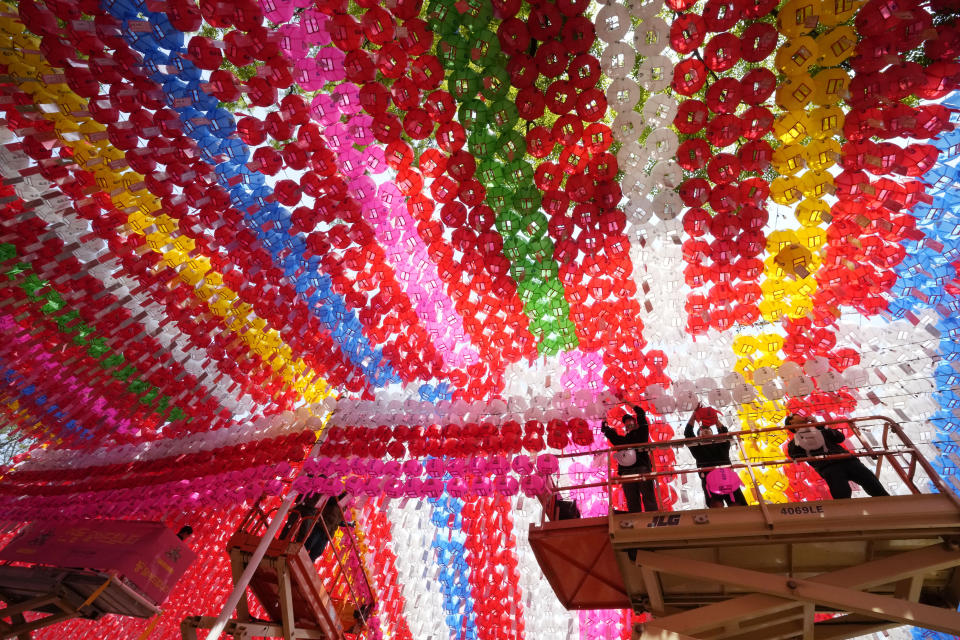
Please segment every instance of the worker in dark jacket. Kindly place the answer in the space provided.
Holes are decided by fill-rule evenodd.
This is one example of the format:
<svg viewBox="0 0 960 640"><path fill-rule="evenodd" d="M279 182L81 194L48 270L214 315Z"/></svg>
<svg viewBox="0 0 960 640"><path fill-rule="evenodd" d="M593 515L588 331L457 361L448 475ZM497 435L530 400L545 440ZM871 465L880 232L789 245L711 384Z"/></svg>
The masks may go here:
<svg viewBox="0 0 960 640"><path fill-rule="evenodd" d="M303 543L311 560L316 560L322 554L330 540L330 536L334 535L339 526L354 526L350 523L347 523L337 497L332 496L328 497L321 507L317 507L318 502L323 497L319 492L306 497L299 496L291 511L280 537L286 539L295 523L299 523L295 537L295 541Z"/></svg>
<svg viewBox="0 0 960 640"><path fill-rule="evenodd" d="M622 419L625 435L620 435L603 420L600 430L613 446L649 443L649 426L643 409L639 406L634 406L635 415L625 414ZM654 511L658 509L653 479L636 482L624 482L622 486L629 512ZM652 469L649 453L645 450L631 449L617 450L615 456L618 462L618 475L623 476L649 473Z"/></svg>
<svg viewBox="0 0 960 640"><path fill-rule="evenodd" d="M687 444L696 462L698 469L720 468L709 471L700 471L699 474L704 492L706 504L710 508L738 505L746 506L747 502L739 486L739 479L733 471L728 468L731 463L729 455L731 439L714 439L700 444ZM704 437L714 435L712 430L715 425L719 434L726 434L729 430L720 422L718 412L710 407L701 407L699 403L686 425L684 436L687 440L694 438L694 423L697 422L701 425L696 437ZM714 489L730 489L730 491L715 492L708 488L708 475L715 480Z"/></svg>
<svg viewBox="0 0 960 640"><path fill-rule="evenodd" d="M876 477L857 457L849 457L807 461L810 465L827 483L831 496L835 499L850 498L852 494L850 482L858 484L871 496L885 496L889 494ZM793 459L830 455L845 454L849 456L849 452L841 444L846 438L840 430L813 425L812 419L797 414L787 415L785 426L793 435L787 450L789 457Z"/></svg>

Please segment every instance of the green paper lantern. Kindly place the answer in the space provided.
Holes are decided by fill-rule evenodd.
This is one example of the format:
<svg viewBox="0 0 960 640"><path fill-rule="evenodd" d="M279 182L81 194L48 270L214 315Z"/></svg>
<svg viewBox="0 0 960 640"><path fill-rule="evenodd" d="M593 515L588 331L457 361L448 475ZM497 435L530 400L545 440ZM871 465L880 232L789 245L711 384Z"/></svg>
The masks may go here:
<svg viewBox="0 0 960 640"><path fill-rule="evenodd" d="M447 86L447 90L457 101L461 102L465 100L476 96L480 88L479 78L469 68L455 69L448 77Z"/></svg>
<svg viewBox="0 0 960 640"><path fill-rule="evenodd" d="M497 155L504 163L509 163L515 160L523 158L526 152L526 144L524 136L515 130L511 129L501 135L498 141L499 147L497 151ZM517 108L513 107L515 113Z"/></svg>
<svg viewBox="0 0 960 640"><path fill-rule="evenodd" d="M471 32L488 29L489 24L493 16L493 7L491 2L484 0L459 0L455 5L458 11L462 11L460 20L462 24L468 28Z"/></svg>
<svg viewBox="0 0 960 640"><path fill-rule="evenodd" d="M485 68L482 74L480 91L485 98L491 102L495 102L506 97L510 86L510 79L509 74L503 66L490 66Z"/></svg>
<svg viewBox="0 0 960 640"><path fill-rule="evenodd" d="M500 214L508 210L512 209L513 205L512 200L513 193L504 186L493 186L487 190L487 203L497 215L497 226L500 227Z"/></svg>
<svg viewBox="0 0 960 640"><path fill-rule="evenodd" d="M496 162L489 156L478 156L474 153L477 158L477 166L475 174L476 179L485 185L493 185L502 183L504 179L502 165Z"/></svg>
<svg viewBox="0 0 960 640"><path fill-rule="evenodd" d="M476 98L470 98L463 101L458 111L458 120L463 127L468 130L476 130L486 126L489 122L489 110L483 101Z"/></svg>
<svg viewBox="0 0 960 640"><path fill-rule="evenodd" d="M515 104L505 99L501 99L490 105L490 115L492 124L499 129L512 129L518 118L518 112Z"/></svg>
<svg viewBox="0 0 960 640"><path fill-rule="evenodd" d="M525 183L530 183L534 175L534 170L531 164L522 158L520 158L507 164L506 169L506 175L512 183L520 184ZM501 142L498 139L498 144Z"/></svg>
<svg viewBox="0 0 960 640"><path fill-rule="evenodd" d="M518 212L524 215L531 214L539 211L542 199L540 191L531 185L517 190L513 200ZM544 218L543 224L546 225L546 219Z"/></svg>
<svg viewBox="0 0 960 640"><path fill-rule="evenodd" d="M471 47L470 52L470 58L473 63L480 67L485 68L497 61L500 57L501 51L498 38L493 32L488 29L484 28L471 34L469 39Z"/></svg>
<svg viewBox="0 0 960 640"><path fill-rule="evenodd" d="M451 34L446 36L437 44L436 55L442 66L448 70L453 70L466 68L468 59L469 46L465 40L456 34Z"/></svg>
<svg viewBox="0 0 960 640"><path fill-rule="evenodd" d="M427 7L426 19L431 31L445 40L447 36L455 34L463 22L461 14L455 7L455 0L431 0Z"/></svg>

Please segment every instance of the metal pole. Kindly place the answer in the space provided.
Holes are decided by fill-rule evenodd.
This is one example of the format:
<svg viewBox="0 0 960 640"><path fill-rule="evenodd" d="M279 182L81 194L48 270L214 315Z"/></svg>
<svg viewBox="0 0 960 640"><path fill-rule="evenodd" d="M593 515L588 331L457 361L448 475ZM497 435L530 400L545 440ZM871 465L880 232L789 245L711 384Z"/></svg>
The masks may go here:
<svg viewBox="0 0 960 640"><path fill-rule="evenodd" d="M236 608L241 598L246 596L246 589L266 552L273 538L284 521L286 515L299 493L291 488L250 558L243 572L237 581L221 612L216 619L205 640L218 640ZM307 457L311 458L316 457L323 439L319 437Z"/></svg>

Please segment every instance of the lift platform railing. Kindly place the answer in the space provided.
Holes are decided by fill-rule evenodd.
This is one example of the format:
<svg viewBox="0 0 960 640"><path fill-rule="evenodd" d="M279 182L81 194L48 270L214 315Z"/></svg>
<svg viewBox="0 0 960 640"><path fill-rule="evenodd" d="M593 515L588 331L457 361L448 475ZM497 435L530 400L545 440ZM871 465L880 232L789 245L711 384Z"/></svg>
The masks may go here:
<svg viewBox="0 0 960 640"><path fill-rule="evenodd" d="M852 435L848 442L854 439L860 445L855 448L846 447L849 453L797 458L793 459L786 456L751 460L744 450L743 441L778 432L787 434L784 443L793 436L784 426L779 426L698 437L649 442L644 444L623 445L577 453L557 454L557 458L574 458L607 454L608 468L617 469L613 456L617 451L629 449L648 451L653 462L652 471L634 475L618 476L612 471L607 481L562 485L555 483L550 488L552 496L542 502L549 507L543 515L551 520L556 519L557 497L564 493L568 495L575 491L601 488L607 490L608 504L613 505L613 488L626 484L653 481L671 480L678 476L706 474L715 469L722 468L745 472L745 492L749 491L769 522L766 499L757 479L758 472L771 468L791 466L809 462L858 458L870 467L869 461L875 461L872 470L878 477L885 464L890 467L910 494L920 494L925 492L922 487L930 487L947 496L960 512L960 499L941 478L897 422L883 416L872 416L807 423L804 427L849 427ZM739 452L740 460L716 467L663 467L666 451L683 449L689 446L731 440L731 459L735 451Z"/></svg>
<svg viewBox="0 0 960 640"><path fill-rule="evenodd" d="M329 502L337 499L332 496L323 496L307 516L295 506L288 513L286 522L275 535L272 544L279 544L287 548L291 545L301 546L310 538L316 527L321 527L329 543L319 559L332 556L334 567L331 577L324 581L324 587L332 600L343 602L352 602L360 618L361 625L365 627L374 602L372 589L366 572L363 568L363 558L353 534L344 530L340 536L336 535L340 528L330 529L322 516ZM239 531L259 537L264 535L273 517L276 517L278 507L266 508L262 497L250 510L240 524Z"/></svg>

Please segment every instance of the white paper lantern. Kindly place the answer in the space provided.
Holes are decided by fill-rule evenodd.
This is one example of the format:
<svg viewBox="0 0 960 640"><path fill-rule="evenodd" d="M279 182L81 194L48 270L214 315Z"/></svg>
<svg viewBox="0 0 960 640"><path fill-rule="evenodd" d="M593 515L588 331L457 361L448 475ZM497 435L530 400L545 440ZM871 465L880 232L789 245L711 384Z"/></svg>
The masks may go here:
<svg viewBox="0 0 960 640"><path fill-rule="evenodd" d="M503 414L507 412L507 404L502 399L498 398L494 398L489 401L487 408L487 414L499 415Z"/></svg>
<svg viewBox="0 0 960 640"><path fill-rule="evenodd" d="M644 224L651 219L654 209L653 203L646 195L635 193L628 197L623 208L625 214L628 220L633 224L640 225Z"/></svg>
<svg viewBox="0 0 960 640"><path fill-rule="evenodd" d="M600 62L603 72L612 79L621 78L625 78L632 73L636 57L636 52L629 44L623 43L608 44L601 55Z"/></svg>
<svg viewBox="0 0 960 640"><path fill-rule="evenodd" d="M645 395L648 400L653 400L657 398L661 398L667 395L667 393L663 385L659 383L654 384L646 386Z"/></svg>
<svg viewBox="0 0 960 640"><path fill-rule="evenodd" d="M802 375L802 371L800 367L796 362L790 361L784 361L777 369L777 374L785 381L798 376Z"/></svg>
<svg viewBox="0 0 960 640"><path fill-rule="evenodd" d="M778 400L782 398L784 394L784 390L772 379L761 385L761 390L764 396L769 400Z"/></svg>
<svg viewBox="0 0 960 640"><path fill-rule="evenodd" d="M650 154L648 149L636 139L623 141L621 148L617 152L617 156L619 167L627 173L635 173L635 178L647 183L647 177L644 171L649 161ZM646 194L648 190L646 188L642 191Z"/></svg>
<svg viewBox="0 0 960 640"><path fill-rule="evenodd" d="M664 128L670 126L673 122L677 113L678 107L676 100L670 96L663 94L657 94L649 97L645 102L642 108L643 121L645 125L655 128Z"/></svg>
<svg viewBox="0 0 960 640"><path fill-rule="evenodd" d="M864 386L868 383L869 377L865 369L858 366L853 366L846 369L843 373L845 384L853 389L857 389Z"/></svg>
<svg viewBox="0 0 960 640"><path fill-rule="evenodd" d="M653 210L658 219L666 221L676 219L684 209L684 204L678 193L672 190L662 190L653 197Z"/></svg>
<svg viewBox="0 0 960 640"><path fill-rule="evenodd" d="M674 392L673 394L677 405L677 410L682 412L691 411L697 405L698 401L696 393L696 389L693 383L689 381L680 381L675 383Z"/></svg>
<svg viewBox="0 0 960 640"><path fill-rule="evenodd" d="M641 20L652 17L661 11L664 5L663 0L629 0L629 7L630 15Z"/></svg>
<svg viewBox="0 0 960 640"><path fill-rule="evenodd" d="M843 376L836 371L831 369L824 372L817 376L816 379L817 386L823 391L828 392L834 392L839 390L844 384Z"/></svg>
<svg viewBox="0 0 960 640"><path fill-rule="evenodd" d="M665 128L659 128L653 130L648 136L645 142L646 148L650 151L651 157L658 159L664 159L675 158L679 143L676 133L669 129Z"/></svg>
<svg viewBox="0 0 960 640"><path fill-rule="evenodd" d="M786 392L792 396L797 397L806 396L814 392L816 388L811 378L803 374L791 377L786 381L785 386Z"/></svg>
<svg viewBox="0 0 960 640"><path fill-rule="evenodd" d="M709 406L716 407L723 407L732 403L732 396L730 390L726 388L716 388L708 390L707 394L707 402Z"/></svg>
<svg viewBox="0 0 960 640"><path fill-rule="evenodd" d="M622 143L633 140L639 140L640 135L644 127L643 117L635 111L631 108L621 112L615 117L612 126L613 138Z"/></svg>
<svg viewBox="0 0 960 640"><path fill-rule="evenodd" d="M654 185L661 185L669 189L674 189L680 186L683 180L683 172L680 166L672 159L658 161L653 167L650 172L650 183Z"/></svg>
<svg viewBox="0 0 960 640"><path fill-rule="evenodd" d="M661 91L667 88L672 83L674 64L670 59L662 55L656 55L645 59L640 65L637 75L637 80L640 85L653 92Z"/></svg>
<svg viewBox="0 0 960 640"><path fill-rule="evenodd" d="M604 6L598 11L595 20L595 31L598 38L607 43L615 43L621 41L631 24L629 14L626 6L622 4L617 3Z"/></svg>
<svg viewBox="0 0 960 640"><path fill-rule="evenodd" d="M830 364L829 359L823 356L815 356L808 359L805 363L803 368L806 374L815 378L822 375L830 369Z"/></svg>
<svg viewBox="0 0 960 640"><path fill-rule="evenodd" d="M756 369L753 373L753 383L756 385L762 385L772 380L776 377L776 372L772 367L764 366Z"/></svg>
<svg viewBox="0 0 960 640"><path fill-rule="evenodd" d="M731 371L723 376L720 386L725 388L732 389L735 385L744 383L745 379L741 373L737 371Z"/></svg>
<svg viewBox="0 0 960 640"><path fill-rule="evenodd" d="M638 54L645 57L655 56L662 53L668 46L669 27L664 20L655 15L643 17L642 22L634 28L634 47Z"/></svg>
<svg viewBox="0 0 960 640"><path fill-rule="evenodd" d="M663 415L673 413L676 409L677 402L673 396L668 395L658 398L652 402L657 412Z"/></svg>
<svg viewBox="0 0 960 640"><path fill-rule="evenodd" d="M627 169L621 182L621 188L624 197L629 197L634 194L642 196L648 196L650 191L650 178L640 170L640 166L635 166ZM646 158L642 161L646 164Z"/></svg>
<svg viewBox="0 0 960 640"><path fill-rule="evenodd" d="M638 102L641 95L641 90L639 86L636 82L629 78L618 78L612 81L605 94L610 107L622 114L628 113L636 113L632 110Z"/></svg>

